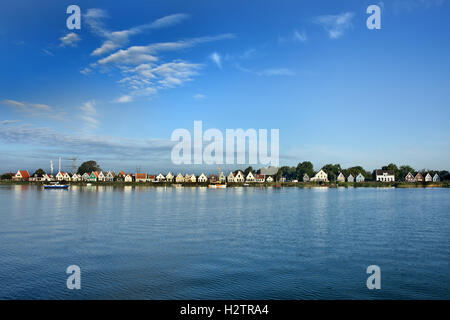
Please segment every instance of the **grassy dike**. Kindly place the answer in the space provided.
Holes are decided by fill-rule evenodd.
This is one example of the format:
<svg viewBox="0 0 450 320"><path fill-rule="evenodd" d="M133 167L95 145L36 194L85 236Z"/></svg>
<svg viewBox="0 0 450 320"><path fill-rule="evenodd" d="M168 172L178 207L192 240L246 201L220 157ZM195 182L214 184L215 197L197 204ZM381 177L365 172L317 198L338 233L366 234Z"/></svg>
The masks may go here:
<svg viewBox="0 0 450 320"><path fill-rule="evenodd" d="M438 182L406 183L408 182L390 182L386 183L370 181L357 183L345 182L332 183L301 182L295 183L290 182L280 183L249 183L244 186L247 187L255 187L259 188L272 187L286 187L309 188L323 187L334 188L340 187L351 188L387 188L391 187L396 188L450 188L450 181ZM150 187L176 187L180 186L187 187L207 187L210 183L172 183L162 182L158 183L152 182L124 182L118 181L110 182L67 182L61 181L62 184L66 183L75 186L87 186L88 183L92 186L104 186L123 187L127 186ZM41 182L36 182L4 180L0 180L0 185L33 185L42 186L47 183ZM243 187L245 183L227 183L227 187Z"/></svg>

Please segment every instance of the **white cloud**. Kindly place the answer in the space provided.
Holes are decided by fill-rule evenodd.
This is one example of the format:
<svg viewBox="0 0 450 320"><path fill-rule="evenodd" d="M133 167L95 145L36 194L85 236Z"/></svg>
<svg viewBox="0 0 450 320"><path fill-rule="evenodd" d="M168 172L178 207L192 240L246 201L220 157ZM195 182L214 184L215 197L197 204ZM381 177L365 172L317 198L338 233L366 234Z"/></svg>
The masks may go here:
<svg viewBox="0 0 450 320"><path fill-rule="evenodd" d="M51 51L46 49L42 49L41 51L46 55L50 56L54 56L54 55Z"/></svg>
<svg viewBox="0 0 450 320"><path fill-rule="evenodd" d="M92 70L89 68L87 67L83 69L79 72L85 75L91 72Z"/></svg>
<svg viewBox="0 0 450 320"><path fill-rule="evenodd" d="M98 127L99 123L98 119L97 111L95 106L96 104L94 100L92 100L84 103L80 108L81 112L82 112L80 117L84 122L84 129L85 131L89 131Z"/></svg>
<svg viewBox="0 0 450 320"><path fill-rule="evenodd" d="M346 30L350 28L352 25L351 21L354 16L354 12L346 12L341 14L335 15L327 15L319 16L314 19L315 23L319 24L326 30L328 34L331 39L336 39L340 38L344 34Z"/></svg>
<svg viewBox="0 0 450 320"><path fill-rule="evenodd" d="M303 31L294 30L291 36L285 37L279 37L279 42L303 42L301 43L307 42L308 38L306 33L307 32Z"/></svg>
<svg viewBox="0 0 450 320"><path fill-rule="evenodd" d="M237 69L241 71L253 74L260 76L291 76L295 75L295 72L288 68L270 68L257 71L246 68L243 67L238 64L236 64Z"/></svg>
<svg viewBox="0 0 450 320"><path fill-rule="evenodd" d="M221 69L222 67L221 60L221 56L216 52L215 52L210 55L210 59Z"/></svg>
<svg viewBox="0 0 450 320"><path fill-rule="evenodd" d="M206 98L207 97L203 94L198 93L200 94L195 94L193 97L194 99L201 100Z"/></svg>
<svg viewBox="0 0 450 320"><path fill-rule="evenodd" d="M128 103L133 101L133 100L132 96L128 95L124 95L120 97L113 101L116 103Z"/></svg>
<svg viewBox="0 0 450 320"><path fill-rule="evenodd" d="M0 125L5 125L14 124L20 121L18 120L2 120L4 121L0 121Z"/></svg>
<svg viewBox="0 0 450 320"><path fill-rule="evenodd" d="M69 46L75 47L77 44L81 39L77 34L72 32L73 33L68 33L68 34L60 38L61 44L60 42L60 46L64 47Z"/></svg>
<svg viewBox="0 0 450 320"><path fill-rule="evenodd" d="M47 118L55 120L64 120L67 112L60 110L56 109L46 104L38 103L33 103L8 99L3 99L0 103L14 108L23 113L29 116L36 117L40 117Z"/></svg>
<svg viewBox="0 0 450 320"><path fill-rule="evenodd" d="M156 20L154 22L137 26L127 29L119 31L110 31L104 27L102 22L103 18L107 17L107 13L103 10L99 9L89 9L85 17L87 23L95 33L102 37L108 39L103 42L101 46L93 51L92 55L96 56L105 54L121 47L127 44L131 36L139 34L149 30L169 27L180 23L189 17L187 14L175 14L163 17Z"/></svg>

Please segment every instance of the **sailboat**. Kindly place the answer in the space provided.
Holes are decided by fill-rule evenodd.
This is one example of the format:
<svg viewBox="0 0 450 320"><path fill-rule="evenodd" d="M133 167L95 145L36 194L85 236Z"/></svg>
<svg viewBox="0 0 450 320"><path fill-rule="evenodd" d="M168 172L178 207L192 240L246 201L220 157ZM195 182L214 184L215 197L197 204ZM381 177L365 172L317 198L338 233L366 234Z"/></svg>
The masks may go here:
<svg viewBox="0 0 450 320"><path fill-rule="evenodd" d="M219 166L219 172L218 179L219 181L208 185L208 188L217 189L222 189L227 187L227 185L226 183L222 184L220 180L221 180L221 170Z"/></svg>

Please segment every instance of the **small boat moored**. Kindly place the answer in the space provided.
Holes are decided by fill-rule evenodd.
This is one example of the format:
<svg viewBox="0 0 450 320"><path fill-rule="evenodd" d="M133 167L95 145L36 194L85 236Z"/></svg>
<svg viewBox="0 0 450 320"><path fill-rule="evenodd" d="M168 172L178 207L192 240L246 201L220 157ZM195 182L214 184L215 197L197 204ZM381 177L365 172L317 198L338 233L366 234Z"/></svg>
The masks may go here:
<svg viewBox="0 0 450 320"><path fill-rule="evenodd" d="M54 184L44 185L44 189L68 189L69 187L69 185L62 185L58 183Z"/></svg>

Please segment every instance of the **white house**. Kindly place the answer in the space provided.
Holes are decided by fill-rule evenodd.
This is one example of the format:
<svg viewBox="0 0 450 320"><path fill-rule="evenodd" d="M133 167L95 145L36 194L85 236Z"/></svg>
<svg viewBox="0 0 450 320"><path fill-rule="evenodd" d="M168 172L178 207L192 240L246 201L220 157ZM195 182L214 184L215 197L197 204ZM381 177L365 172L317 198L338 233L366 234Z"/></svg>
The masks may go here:
<svg viewBox="0 0 450 320"><path fill-rule="evenodd" d="M88 173L84 173L81 178L82 178L83 181L88 181L90 178L90 174Z"/></svg>
<svg viewBox="0 0 450 320"><path fill-rule="evenodd" d="M167 182L173 182L174 178L173 174L170 172L165 176L167 177L165 177Z"/></svg>
<svg viewBox="0 0 450 320"><path fill-rule="evenodd" d="M166 179L162 173L159 173L156 177L156 181L159 182L164 182Z"/></svg>
<svg viewBox="0 0 450 320"><path fill-rule="evenodd" d="M226 183L227 180L225 175L224 172L220 172L219 178L219 182L222 183Z"/></svg>
<svg viewBox="0 0 450 320"><path fill-rule="evenodd" d="M71 178L71 181L76 181L74 182L79 181L81 180L81 175L79 175L76 173L74 173Z"/></svg>
<svg viewBox="0 0 450 320"><path fill-rule="evenodd" d="M239 182L241 183L245 181L245 179L243 173L240 171L238 171L234 179L235 182Z"/></svg>
<svg viewBox="0 0 450 320"><path fill-rule="evenodd" d="M355 180L353 175L351 174L347 177L347 181L350 182L352 182L353 184L354 180Z"/></svg>
<svg viewBox="0 0 450 320"><path fill-rule="evenodd" d="M185 181L185 180L184 176L180 173L176 176L175 180L177 183L181 183Z"/></svg>
<svg viewBox="0 0 450 320"><path fill-rule="evenodd" d="M310 176L309 178L308 174L305 173L303 176L303 182L307 182L310 181Z"/></svg>
<svg viewBox="0 0 450 320"><path fill-rule="evenodd" d="M433 177L433 182L440 182L440 178L438 174L436 173Z"/></svg>
<svg viewBox="0 0 450 320"><path fill-rule="evenodd" d="M328 182L328 176L326 172L325 173L322 169L314 175L315 176L311 178L310 181L319 182Z"/></svg>
<svg viewBox="0 0 450 320"><path fill-rule="evenodd" d="M394 182L395 180L395 175L393 171L387 170L376 170L375 173L375 177L377 182Z"/></svg>
<svg viewBox="0 0 450 320"><path fill-rule="evenodd" d="M50 174L44 174L42 178L42 181L53 181L54 179L54 177Z"/></svg>
<svg viewBox="0 0 450 320"><path fill-rule="evenodd" d="M185 175L189 178L188 179L186 182L186 176L185 178L185 182L197 183L196 182L197 180L195 175L193 174L189 175Z"/></svg>
<svg viewBox="0 0 450 320"><path fill-rule="evenodd" d="M433 181L433 179L431 175L429 174L431 173L427 173L427 175L425 177L425 182L429 182Z"/></svg>
<svg viewBox="0 0 450 320"><path fill-rule="evenodd" d="M356 182L363 182L365 181L365 177L360 173L356 176Z"/></svg>
<svg viewBox="0 0 450 320"><path fill-rule="evenodd" d="M200 183L204 183L208 181L208 180L207 176L203 173L198 177L197 181Z"/></svg>
<svg viewBox="0 0 450 320"><path fill-rule="evenodd" d="M66 172L63 172L59 171L56 175L56 179L57 181L61 181L65 180L65 176Z"/></svg>
<svg viewBox="0 0 450 320"><path fill-rule="evenodd" d="M247 175L245 180L247 181L245 182L255 182L256 180L253 174L251 173L253 172L249 172L248 175Z"/></svg>
<svg viewBox="0 0 450 320"><path fill-rule="evenodd" d="M13 180L27 180L31 177L30 176L28 172L29 171L23 170L18 170L18 171L14 177L13 176Z"/></svg>
<svg viewBox="0 0 450 320"><path fill-rule="evenodd" d="M110 182L113 181L114 181L115 177L115 173L113 171L109 171L106 175L105 180Z"/></svg>
<svg viewBox="0 0 450 320"><path fill-rule="evenodd" d="M267 180L265 181L270 183L274 181L273 177L271 176L269 176L265 179Z"/></svg>
<svg viewBox="0 0 450 320"><path fill-rule="evenodd" d="M105 173L104 173L101 171L100 171L97 178L97 181L102 181L102 182L106 181L106 177Z"/></svg>
<svg viewBox="0 0 450 320"><path fill-rule="evenodd" d="M230 172L230 173L227 178L227 180L230 184L231 183L235 182L235 178L233 172Z"/></svg>
<svg viewBox="0 0 450 320"><path fill-rule="evenodd" d="M336 180L339 182L345 182L346 178L345 180L345 177L342 172L340 172Z"/></svg>
<svg viewBox="0 0 450 320"><path fill-rule="evenodd" d="M124 181L125 182L132 182L133 180L133 176L131 174L127 174L126 176L125 174Z"/></svg>

